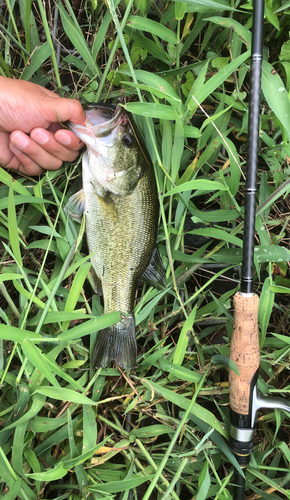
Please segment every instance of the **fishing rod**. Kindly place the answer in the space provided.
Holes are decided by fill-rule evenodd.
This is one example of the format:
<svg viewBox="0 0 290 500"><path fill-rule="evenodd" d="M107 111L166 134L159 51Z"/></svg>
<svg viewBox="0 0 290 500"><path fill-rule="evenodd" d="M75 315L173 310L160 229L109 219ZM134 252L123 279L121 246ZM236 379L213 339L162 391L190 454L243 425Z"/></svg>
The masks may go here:
<svg viewBox="0 0 290 500"><path fill-rule="evenodd" d="M290 411L290 406L281 398L265 397L258 393L257 384L259 369L259 356L258 313L259 300L258 295L253 292L253 275L256 202L258 150L259 142L260 96L263 40L264 0L254 0L253 9L252 41L251 56L249 110L248 139L248 146L246 175L243 252L240 292L236 293L234 297L234 325L230 349L230 359L238 366L239 376L230 369L229 376L230 408L230 447L243 471L248 465L253 447L256 413L261 408L278 408ZM245 477L236 471L234 479L234 500L245 500Z"/></svg>

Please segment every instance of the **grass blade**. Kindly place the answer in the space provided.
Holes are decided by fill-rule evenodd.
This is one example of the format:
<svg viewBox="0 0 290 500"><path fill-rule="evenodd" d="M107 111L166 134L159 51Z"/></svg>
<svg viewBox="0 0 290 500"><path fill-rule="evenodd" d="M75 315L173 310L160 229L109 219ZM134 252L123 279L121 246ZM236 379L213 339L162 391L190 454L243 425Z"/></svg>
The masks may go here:
<svg viewBox="0 0 290 500"><path fill-rule="evenodd" d="M8 222L9 238L13 254L16 262L21 269L23 266L20 248L17 223L14 199L13 190L12 180L10 179L9 191L8 208Z"/></svg>

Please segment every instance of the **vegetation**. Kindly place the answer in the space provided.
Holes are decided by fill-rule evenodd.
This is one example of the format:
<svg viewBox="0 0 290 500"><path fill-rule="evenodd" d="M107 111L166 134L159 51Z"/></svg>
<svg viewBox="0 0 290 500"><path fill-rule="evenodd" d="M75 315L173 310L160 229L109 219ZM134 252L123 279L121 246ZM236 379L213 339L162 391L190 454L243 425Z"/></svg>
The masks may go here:
<svg viewBox="0 0 290 500"><path fill-rule="evenodd" d="M89 365L96 331L115 322L118 314L102 315L102 299L92 293L89 260L83 227L71 220L63 210L69 196L80 188L80 160L37 178L25 178L0 169L0 233L1 237L0 312L0 365L1 387L0 424L0 489L4 500L63 499L161 499L231 500L234 469L238 465L227 444L229 424L228 380L229 346L233 323L232 298L239 286L243 227L244 179L247 144L249 73L252 15L252 1L224 0L149 1L145 0L62 0L56 1L7 0L0 3L0 74L32 81L68 97L78 98L84 106L101 101L115 103L119 100L134 115L154 164L160 203L159 247L166 267L167 288L161 292L141 283L136 298L138 361L136 369L127 375L114 366L94 372ZM289 290L289 213L290 109L289 96L290 78L289 5L285 0L267 0L264 27L264 50L256 230L255 287L261 299L259 308L261 359L259 388L263 394L289 395ZM290 498L289 414L265 410L259 417L254 449L245 477L248 498Z"/></svg>

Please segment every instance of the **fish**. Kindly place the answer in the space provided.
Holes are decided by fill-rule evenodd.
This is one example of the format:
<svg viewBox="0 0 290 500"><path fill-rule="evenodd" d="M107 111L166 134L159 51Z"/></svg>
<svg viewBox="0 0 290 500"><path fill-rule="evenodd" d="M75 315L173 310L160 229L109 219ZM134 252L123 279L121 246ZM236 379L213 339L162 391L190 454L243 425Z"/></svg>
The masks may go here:
<svg viewBox="0 0 290 500"><path fill-rule="evenodd" d="M103 294L104 314L121 311L121 321L98 332L92 358L92 368L107 367L113 360L126 371L136 367L137 347L135 331L134 302L139 279L141 279L161 290L165 287L165 273L161 258L156 244L159 207L153 166L148 153L138 134L131 115L121 106L99 104L86 112L86 126L69 123L69 127L85 144L87 148L82 160L82 178L83 188L69 199L65 209L73 218L81 218L85 213L86 237L94 275L95 292Z"/></svg>

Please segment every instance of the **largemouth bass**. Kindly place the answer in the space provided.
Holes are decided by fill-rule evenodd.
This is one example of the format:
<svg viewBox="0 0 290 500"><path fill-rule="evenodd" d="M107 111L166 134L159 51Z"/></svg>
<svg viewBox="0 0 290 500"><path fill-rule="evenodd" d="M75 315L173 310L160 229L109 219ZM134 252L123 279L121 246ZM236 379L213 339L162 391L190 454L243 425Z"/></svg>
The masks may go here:
<svg viewBox="0 0 290 500"><path fill-rule="evenodd" d="M121 367L127 370L135 367L137 350L135 333L134 302L138 280L141 278L160 288L164 285L165 274L156 245L158 210L158 204L154 173L148 154L140 142L131 118L120 106L97 105L96 109L86 112L87 122L85 127L69 123L70 128L87 146L82 162L83 189L69 200L66 210L74 217L80 217L85 213L87 242L96 279L96 292L102 289L104 304L104 314L119 310L123 315L121 321L112 326L98 332L92 362L94 368L106 366L113 360Z"/></svg>

